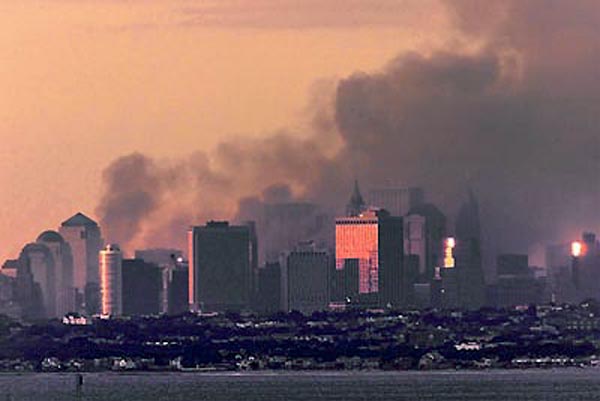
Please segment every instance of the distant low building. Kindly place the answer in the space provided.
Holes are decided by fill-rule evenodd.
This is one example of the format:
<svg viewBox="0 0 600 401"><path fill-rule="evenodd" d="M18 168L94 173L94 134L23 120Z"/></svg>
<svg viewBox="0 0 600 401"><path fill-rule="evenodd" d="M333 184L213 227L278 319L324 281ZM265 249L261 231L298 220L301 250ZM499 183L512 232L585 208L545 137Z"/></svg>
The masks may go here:
<svg viewBox="0 0 600 401"><path fill-rule="evenodd" d="M300 243L287 257L286 270L287 270L288 304L288 310L295 310L307 314L326 309L329 303L329 284L330 280L329 273L333 264L329 251L318 249L312 241Z"/></svg>
<svg viewBox="0 0 600 401"><path fill-rule="evenodd" d="M255 304L255 310L260 313L269 314L275 313L283 309L281 296L282 292L281 287L281 265L278 261L272 263L268 263L263 267L259 269L258 278L258 287L257 298Z"/></svg>
<svg viewBox="0 0 600 401"><path fill-rule="evenodd" d="M520 305L537 304L542 302L544 289L541 281L535 279L533 272L528 265L528 256L516 254L504 254L497 257L497 281L495 288L496 306L501 307L507 307Z"/></svg>

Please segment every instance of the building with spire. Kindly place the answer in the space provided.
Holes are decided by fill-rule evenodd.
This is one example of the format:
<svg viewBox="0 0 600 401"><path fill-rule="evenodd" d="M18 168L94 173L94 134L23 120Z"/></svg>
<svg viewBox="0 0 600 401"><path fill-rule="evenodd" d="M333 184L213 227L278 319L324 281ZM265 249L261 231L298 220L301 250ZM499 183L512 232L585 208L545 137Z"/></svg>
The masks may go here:
<svg viewBox="0 0 600 401"><path fill-rule="evenodd" d="M361 194L359 187L358 180L355 180L354 184L354 188L350 199L346 207L346 217L354 217L358 216L367 209L366 204Z"/></svg>
<svg viewBox="0 0 600 401"><path fill-rule="evenodd" d="M359 189L358 182L355 181L353 192L346 209L346 216L337 218L335 224L335 270L333 275L332 294L334 303L344 302L349 305L363 307L382 306L397 307L407 303L412 286L406 276L407 270L404 264L403 239L403 223L401 217L391 216L385 209L367 208Z"/></svg>

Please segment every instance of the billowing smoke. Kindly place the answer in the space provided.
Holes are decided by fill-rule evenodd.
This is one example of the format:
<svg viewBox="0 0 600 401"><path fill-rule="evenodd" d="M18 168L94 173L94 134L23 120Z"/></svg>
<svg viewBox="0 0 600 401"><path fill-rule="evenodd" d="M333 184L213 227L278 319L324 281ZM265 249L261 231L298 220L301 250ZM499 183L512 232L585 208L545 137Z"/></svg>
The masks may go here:
<svg viewBox="0 0 600 401"><path fill-rule="evenodd" d="M313 181L324 170L328 170L332 162L321 153L316 141L303 139L284 133L279 133L264 139L240 139L221 143L210 156L198 151L186 159L170 160L154 160L139 154L128 155L115 160L104 173L105 191L97 210L108 240L122 243L126 249L143 246L175 245L184 248L187 226L194 224L203 224L207 220L218 219L251 220L262 203L283 202L302 199Z"/></svg>
<svg viewBox="0 0 600 401"><path fill-rule="evenodd" d="M212 154L197 153L186 160L158 162L137 154L118 159L105 172L106 193L98 209L111 236L122 242L132 244L183 243L185 226L212 218L252 217L250 211L275 200L305 199L341 210L349 193L351 180L358 176L364 189L392 182L424 187L428 198L452 216L470 186L480 199L484 234L489 254L499 251L523 252L536 242L572 238L582 230L598 228L600 197L600 68L600 1L518 0L492 4L475 0L450 1L447 7L461 33L461 39L432 54L403 53L377 73L357 73L337 83L332 102L323 102L315 114L312 132L303 137L281 133L265 138L222 143Z"/></svg>

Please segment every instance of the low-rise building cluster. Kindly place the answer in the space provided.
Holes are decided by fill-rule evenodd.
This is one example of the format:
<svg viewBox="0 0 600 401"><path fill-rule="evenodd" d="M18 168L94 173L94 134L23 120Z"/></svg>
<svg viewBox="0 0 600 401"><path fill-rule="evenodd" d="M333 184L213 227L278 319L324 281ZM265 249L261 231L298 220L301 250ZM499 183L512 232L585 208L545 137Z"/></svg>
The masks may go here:
<svg viewBox="0 0 600 401"><path fill-rule="evenodd" d="M54 320L41 324L23 324L5 317L0 320L0 369L14 371L175 370L184 371L239 370L313 370L383 369L390 370L430 369L458 369L596 366L600 361L600 305L590 302L575 306L546 305L506 309L482 309L478 311L404 310L400 311L360 310L341 312L318 312L308 316L297 313L280 313L268 317L234 314L186 314L174 317L143 317L116 319L76 319Z"/></svg>

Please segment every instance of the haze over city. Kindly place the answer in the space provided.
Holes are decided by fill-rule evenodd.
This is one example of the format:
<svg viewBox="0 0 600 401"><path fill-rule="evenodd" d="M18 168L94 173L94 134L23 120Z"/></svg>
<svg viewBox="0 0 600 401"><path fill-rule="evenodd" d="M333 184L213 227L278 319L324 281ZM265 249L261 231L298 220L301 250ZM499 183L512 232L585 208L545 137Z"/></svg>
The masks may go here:
<svg viewBox="0 0 600 401"><path fill-rule="evenodd" d="M535 252L537 244L568 241L598 227L598 119L600 4L595 1L512 1L491 3L474 1L304 1L300 6L291 1L141 2L55 0L51 1L6 1L0 7L3 17L0 33L0 75L1 195L0 258L16 257L22 246L46 228L53 227L79 209L100 221L108 241L119 242L127 250L161 245L185 248L186 227L213 219L246 219L256 203L290 199L311 200L333 209L344 206L355 177L366 187L387 185L418 186L452 218L470 187L479 197L484 246L492 256L499 252Z"/></svg>

